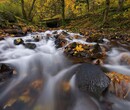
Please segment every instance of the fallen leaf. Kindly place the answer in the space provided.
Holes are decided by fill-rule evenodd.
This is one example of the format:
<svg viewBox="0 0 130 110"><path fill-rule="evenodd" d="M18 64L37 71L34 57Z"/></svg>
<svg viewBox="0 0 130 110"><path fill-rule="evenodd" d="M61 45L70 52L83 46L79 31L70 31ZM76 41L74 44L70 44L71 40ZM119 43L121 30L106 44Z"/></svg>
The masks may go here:
<svg viewBox="0 0 130 110"><path fill-rule="evenodd" d="M15 99L10 99L5 105L3 108L6 109L8 107L10 107L18 100L14 98Z"/></svg>
<svg viewBox="0 0 130 110"><path fill-rule="evenodd" d="M70 90L71 88L70 83L68 82L63 82L62 85L63 90L66 92Z"/></svg>
<svg viewBox="0 0 130 110"><path fill-rule="evenodd" d="M77 45L75 49L75 50L79 52L84 50L82 46L83 45Z"/></svg>

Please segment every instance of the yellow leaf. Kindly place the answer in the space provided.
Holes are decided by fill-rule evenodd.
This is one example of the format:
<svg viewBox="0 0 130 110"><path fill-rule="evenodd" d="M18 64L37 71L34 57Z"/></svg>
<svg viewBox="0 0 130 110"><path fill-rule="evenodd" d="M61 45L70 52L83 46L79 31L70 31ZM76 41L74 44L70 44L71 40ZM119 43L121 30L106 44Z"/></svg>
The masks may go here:
<svg viewBox="0 0 130 110"><path fill-rule="evenodd" d="M30 96L26 95L22 95L24 96L20 96L19 99L20 100L24 102L25 103L29 102L31 100Z"/></svg>
<svg viewBox="0 0 130 110"><path fill-rule="evenodd" d="M77 45L75 49L77 52L83 51L84 50L82 46L82 45L77 46L79 45Z"/></svg>
<svg viewBox="0 0 130 110"><path fill-rule="evenodd" d="M32 98L28 95L30 94L30 90L28 88L19 98L19 100L24 102L25 103L29 102L31 99Z"/></svg>

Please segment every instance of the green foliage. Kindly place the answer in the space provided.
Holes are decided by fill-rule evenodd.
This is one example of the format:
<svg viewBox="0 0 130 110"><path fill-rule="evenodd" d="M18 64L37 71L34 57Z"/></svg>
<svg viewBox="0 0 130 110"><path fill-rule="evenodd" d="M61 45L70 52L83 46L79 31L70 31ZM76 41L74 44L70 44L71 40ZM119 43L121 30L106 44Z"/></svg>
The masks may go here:
<svg viewBox="0 0 130 110"><path fill-rule="evenodd" d="M105 8L105 0L65 0L65 17L66 19L70 19L70 18L74 19L81 16L87 15L89 17L85 20L87 21L88 20L93 23L93 25L100 27L101 23L103 20L103 16ZM31 16L34 19L31 22L39 24L40 23L44 20L49 19L59 18L60 20L62 17L62 9L61 0L36 0L34 7L32 11ZM118 0L111 0L110 4L110 8L108 16L108 21L110 25L113 24L109 22L115 22L115 24L119 24L119 20L125 20L128 24L128 20L130 17L130 1L128 0L124 2L123 9L120 13L118 10ZM23 18L23 15L21 7L21 0L0 0L0 11L5 11L13 13L16 16L20 18ZM27 15L27 17L28 17L32 4L33 0L24 0L25 4L24 8ZM63 25L66 25L66 23L63 23ZM83 24L78 24L81 25ZM88 9L89 7L89 11Z"/></svg>
<svg viewBox="0 0 130 110"><path fill-rule="evenodd" d="M5 11L10 12L17 16L21 17L22 16L21 11L21 9L20 4L11 0L10 1L9 3L9 1L7 2L1 3L0 6L0 11Z"/></svg>

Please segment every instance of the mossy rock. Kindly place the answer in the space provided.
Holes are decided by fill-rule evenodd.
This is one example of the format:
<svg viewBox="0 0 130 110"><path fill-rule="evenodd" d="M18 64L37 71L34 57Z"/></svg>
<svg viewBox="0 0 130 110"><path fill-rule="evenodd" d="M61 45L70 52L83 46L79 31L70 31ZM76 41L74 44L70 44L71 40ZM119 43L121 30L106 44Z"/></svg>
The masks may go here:
<svg viewBox="0 0 130 110"><path fill-rule="evenodd" d="M15 38L14 43L15 45L19 45L24 43L24 41L20 38L16 39Z"/></svg>
<svg viewBox="0 0 130 110"><path fill-rule="evenodd" d="M69 56L70 57L85 58L95 59L100 58L104 58L106 55L106 53L103 47L98 44L92 45L94 44L84 44L76 42L72 42L74 43L71 43L67 46L66 46L64 51L65 55Z"/></svg>

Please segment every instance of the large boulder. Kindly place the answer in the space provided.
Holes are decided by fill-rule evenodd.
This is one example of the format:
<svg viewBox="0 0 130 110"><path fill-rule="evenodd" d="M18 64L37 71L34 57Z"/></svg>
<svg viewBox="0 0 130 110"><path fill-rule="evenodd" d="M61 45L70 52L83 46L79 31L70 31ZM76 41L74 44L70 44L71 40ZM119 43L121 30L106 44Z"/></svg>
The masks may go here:
<svg viewBox="0 0 130 110"><path fill-rule="evenodd" d="M109 85L110 81L110 80L103 72L100 67L92 64L90 64L85 63L80 65L74 70L76 74L76 85L79 89L81 92L86 93L87 93L92 96L96 98L99 98L105 91L105 89L106 91Z"/></svg>
<svg viewBox="0 0 130 110"><path fill-rule="evenodd" d="M9 66L5 64L0 64L0 82L4 81L11 77L13 74L13 68L12 68Z"/></svg>

